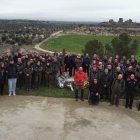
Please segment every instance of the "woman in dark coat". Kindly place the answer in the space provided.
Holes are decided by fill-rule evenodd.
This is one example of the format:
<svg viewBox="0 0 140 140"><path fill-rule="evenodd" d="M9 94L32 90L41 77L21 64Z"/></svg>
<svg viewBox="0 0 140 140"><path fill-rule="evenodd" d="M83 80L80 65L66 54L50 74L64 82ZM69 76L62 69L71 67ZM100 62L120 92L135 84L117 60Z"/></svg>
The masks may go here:
<svg viewBox="0 0 140 140"><path fill-rule="evenodd" d="M90 99L92 104L99 104L100 95L101 87L100 89L100 84L99 84L97 79L94 79L90 84L89 88L90 92Z"/></svg>

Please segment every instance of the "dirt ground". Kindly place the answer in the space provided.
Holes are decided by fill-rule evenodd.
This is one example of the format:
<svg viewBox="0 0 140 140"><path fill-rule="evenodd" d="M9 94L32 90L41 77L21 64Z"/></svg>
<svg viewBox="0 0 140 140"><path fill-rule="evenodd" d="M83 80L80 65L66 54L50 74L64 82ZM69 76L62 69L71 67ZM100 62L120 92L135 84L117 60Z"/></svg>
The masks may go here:
<svg viewBox="0 0 140 140"><path fill-rule="evenodd" d="M131 110L127 109L127 110L123 107L118 108L109 106L107 103L102 103L98 106L93 107L88 105L87 101L82 102L80 101L77 102L73 99L65 99L53 98L41 97L21 96L11 97L5 96L0 98L0 140L140 140L140 112L136 111L136 109Z"/></svg>

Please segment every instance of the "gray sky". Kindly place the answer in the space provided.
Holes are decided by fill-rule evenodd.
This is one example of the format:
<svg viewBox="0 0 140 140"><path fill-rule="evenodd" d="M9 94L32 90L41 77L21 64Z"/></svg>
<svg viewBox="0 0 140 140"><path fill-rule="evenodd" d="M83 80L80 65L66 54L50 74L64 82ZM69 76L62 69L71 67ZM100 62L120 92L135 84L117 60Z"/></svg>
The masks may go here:
<svg viewBox="0 0 140 140"><path fill-rule="evenodd" d="M0 0L0 18L6 19L10 18L29 19L52 20L56 20L61 21L59 20L72 21L102 21L107 20L112 18L116 20L118 20L119 17L123 17L124 19L128 19L130 18L134 20L132 21L139 21L140 23L140 0Z"/></svg>

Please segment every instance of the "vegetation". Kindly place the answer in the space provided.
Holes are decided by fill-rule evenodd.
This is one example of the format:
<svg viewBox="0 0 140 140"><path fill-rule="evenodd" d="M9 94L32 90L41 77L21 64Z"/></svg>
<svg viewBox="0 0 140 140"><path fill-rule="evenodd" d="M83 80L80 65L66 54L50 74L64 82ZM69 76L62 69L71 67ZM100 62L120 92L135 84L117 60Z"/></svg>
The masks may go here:
<svg viewBox="0 0 140 140"><path fill-rule="evenodd" d="M111 45L107 44L103 46L103 44L97 40L94 40L88 41L86 45L85 46L85 50L82 52L89 53L91 55L93 55L95 53L99 55L99 56L103 56L105 55L109 56L112 55L112 56L117 54L122 57L123 56L129 57L133 54L134 55L136 55L138 48L139 43L138 40L134 39L132 39L127 33L123 33L118 36L113 38L111 42Z"/></svg>
<svg viewBox="0 0 140 140"><path fill-rule="evenodd" d="M38 89L34 89L30 91L26 91L25 88L21 89L17 88L17 92L16 93L17 95L30 96L39 96L50 97L65 98L74 98L75 96L75 92L70 90L70 89L65 88L63 89L51 87L49 88L45 87L41 87ZM88 89L85 89L85 93L84 95L86 99L88 96ZM8 95L7 90L6 91L7 87L6 85L5 90L5 94Z"/></svg>
<svg viewBox="0 0 140 140"><path fill-rule="evenodd" d="M139 43L138 40L134 39L133 41L132 39L127 33L123 33L121 34L117 37L114 38L111 43L112 43L112 46L115 53L121 55L119 56L124 56L128 57L133 54L134 55L136 55L138 48Z"/></svg>
<svg viewBox="0 0 140 140"><path fill-rule="evenodd" d="M85 35L63 35L65 36L61 36L53 38L52 38L43 44L41 47L46 49L48 50L57 51L61 51L65 48L66 51L69 52L81 53L86 50L85 46L87 45L87 42L91 41L96 40L102 44L102 45L104 49L102 52L105 55L113 55L114 51L112 47L112 43L111 43L114 38L114 36L101 36ZM133 46L132 48L131 51L132 51L135 44L139 43L138 42L140 43L140 38L140 36L131 36L131 43L127 46ZM136 52L136 57L139 61L140 59L140 44L139 45L138 48L138 50ZM136 48L134 49L135 51L136 49ZM136 40L138 41L133 41ZM91 53L90 50L89 52ZM133 52L129 52L131 53Z"/></svg>
<svg viewBox="0 0 140 140"><path fill-rule="evenodd" d="M103 43L103 45L107 44L111 44L111 40L113 39L113 36L101 36L85 35L63 35L65 36L55 37L57 38L52 38L46 42L42 45L42 48L49 50L57 51L61 51L65 48L67 52L83 53L82 52L82 51L84 48L87 42L96 39L94 40L98 40L98 41Z"/></svg>
<svg viewBox="0 0 140 140"><path fill-rule="evenodd" d="M87 53L91 56L95 53L99 55L99 56L103 56L104 52L104 47L102 43L97 40L91 40L90 42L89 40L85 46L85 50L83 50L83 53Z"/></svg>

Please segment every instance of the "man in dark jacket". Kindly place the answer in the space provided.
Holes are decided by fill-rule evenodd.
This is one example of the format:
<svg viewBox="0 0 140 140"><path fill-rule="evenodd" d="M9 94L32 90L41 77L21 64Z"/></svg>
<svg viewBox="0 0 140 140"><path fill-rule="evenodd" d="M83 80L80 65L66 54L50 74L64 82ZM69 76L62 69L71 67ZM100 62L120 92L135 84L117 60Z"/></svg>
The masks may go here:
<svg viewBox="0 0 140 140"><path fill-rule="evenodd" d="M86 54L86 55L83 59L83 65L82 63L83 68L83 72L84 70L85 74L86 72L89 77L89 72L90 62L90 58L88 54Z"/></svg>
<svg viewBox="0 0 140 140"><path fill-rule="evenodd" d="M104 70L104 74L102 76L101 81L102 91L101 95L101 99L105 99L105 100L109 101L110 97L109 98L110 92L110 88L112 81L110 77L108 69L107 68Z"/></svg>
<svg viewBox="0 0 140 140"><path fill-rule="evenodd" d="M50 63L47 63L46 65L45 72L46 82L49 89L50 86L50 82L53 76L53 72L52 67Z"/></svg>
<svg viewBox="0 0 140 140"><path fill-rule="evenodd" d="M16 93L16 89L17 75L17 68L15 64L13 59L11 59L10 62L9 66L7 68L6 73L7 71L8 80L9 94L10 97L13 93L14 97L16 95L15 91Z"/></svg>
<svg viewBox="0 0 140 140"><path fill-rule="evenodd" d="M57 59L58 58L53 58L53 62L51 63L53 74L53 83L55 88L57 85L57 79L60 74L59 72L60 68L60 64Z"/></svg>
<svg viewBox="0 0 140 140"><path fill-rule="evenodd" d="M89 79L91 83L94 79L98 79L98 71L96 66L93 66L91 70L90 69Z"/></svg>
<svg viewBox="0 0 140 140"><path fill-rule="evenodd" d="M67 63L69 71L69 76L72 77L73 75L74 68L75 62L74 56L70 55L68 59L68 65Z"/></svg>
<svg viewBox="0 0 140 140"><path fill-rule="evenodd" d="M140 98L140 63L139 63L136 65L135 76L137 80L137 86L138 92L137 93L139 94L137 94Z"/></svg>
<svg viewBox="0 0 140 140"><path fill-rule="evenodd" d="M26 89L29 91L31 89L31 85L32 79L33 69L30 63L30 61L28 61L26 66L23 72L24 72L26 81Z"/></svg>
<svg viewBox="0 0 140 140"><path fill-rule="evenodd" d="M35 88L39 88L41 84L42 73L42 69L43 69L41 65L41 62L39 61L37 61L37 64L36 64L34 69L35 73Z"/></svg>
<svg viewBox="0 0 140 140"><path fill-rule="evenodd" d="M125 91L125 80L124 82L122 74L120 74L117 76L117 80L116 78L112 85L112 90L111 101L111 105L116 105L117 108L119 104L120 95Z"/></svg>
<svg viewBox="0 0 140 140"><path fill-rule="evenodd" d="M18 80L17 85L20 89L24 84L24 74L23 76L24 64L22 62L21 58L18 58L17 61L16 68L17 66L18 75L17 82Z"/></svg>
<svg viewBox="0 0 140 140"><path fill-rule="evenodd" d="M131 74L130 77L131 78L127 80L126 85L126 103L125 107L128 108L128 106L131 110L133 105L133 100L136 92L137 80L135 78L134 74Z"/></svg>

